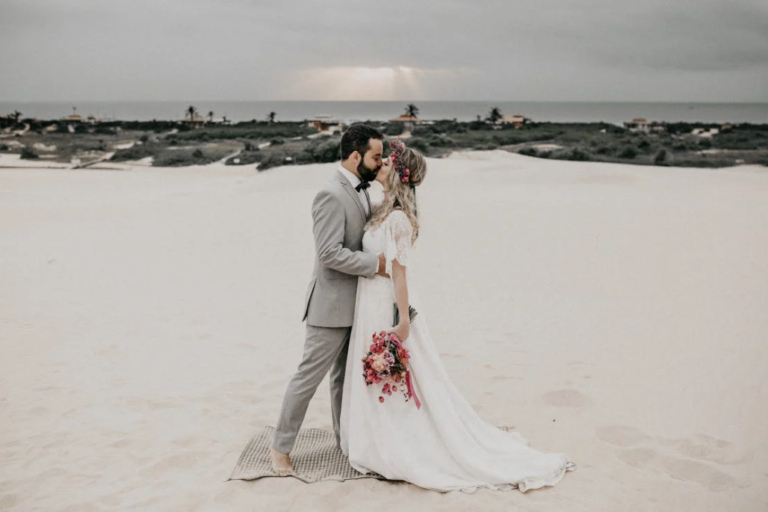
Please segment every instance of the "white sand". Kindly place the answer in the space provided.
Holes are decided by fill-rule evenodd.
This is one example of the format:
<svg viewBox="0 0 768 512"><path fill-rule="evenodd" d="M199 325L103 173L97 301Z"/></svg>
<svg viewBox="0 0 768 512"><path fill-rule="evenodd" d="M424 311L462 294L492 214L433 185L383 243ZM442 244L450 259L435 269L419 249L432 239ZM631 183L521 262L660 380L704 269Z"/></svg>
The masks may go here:
<svg viewBox="0 0 768 512"><path fill-rule="evenodd" d="M134 168L128 172L0 169L0 511L110 511L395 510L674 511L766 511L768 498L768 171L757 167L716 170L658 168L539 160L500 152L483 152L430 161L429 179L418 192L424 221L414 270L431 327L454 382L483 417L495 424L513 425L539 449L566 453L580 466L556 488L526 494L490 492L437 494L408 485L369 481L307 485L292 479L225 482L253 431L275 421L286 385L299 360L303 341L301 307L312 264L310 199L334 170L334 164L277 169L262 173L219 165L185 169ZM322 385L311 406L304 426L331 429L328 384Z"/></svg>

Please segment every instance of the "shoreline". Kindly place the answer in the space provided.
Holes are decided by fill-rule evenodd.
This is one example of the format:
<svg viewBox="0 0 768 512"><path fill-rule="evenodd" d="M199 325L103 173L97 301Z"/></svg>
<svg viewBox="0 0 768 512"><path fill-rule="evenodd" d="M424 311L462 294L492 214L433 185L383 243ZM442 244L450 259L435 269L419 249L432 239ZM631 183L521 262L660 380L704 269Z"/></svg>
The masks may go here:
<svg viewBox="0 0 768 512"><path fill-rule="evenodd" d="M73 104L84 116L92 115L109 120L124 119L144 122L159 119L181 120L188 104L198 105L202 111L213 110L219 117L224 115L236 122L265 118L269 112L276 111L283 121L297 122L319 115L330 115L346 122L370 120L385 121L397 116L407 103L415 103L420 106L424 118L429 120L452 119L467 122L484 115L494 106L500 107L505 114L519 113L544 122L604 122L619 124L634 117L645 117L670 122L739 122L768 123L768 102L700 102L682 101L676 102L576 101L494 101L480 100L458 101L421 100L383 101L324 101L306 100L284 101L247 101L168 100L164 101L70 101L26 102L0 101L0 114L18 109L31 116L56 119L71 113Z"/></svg>

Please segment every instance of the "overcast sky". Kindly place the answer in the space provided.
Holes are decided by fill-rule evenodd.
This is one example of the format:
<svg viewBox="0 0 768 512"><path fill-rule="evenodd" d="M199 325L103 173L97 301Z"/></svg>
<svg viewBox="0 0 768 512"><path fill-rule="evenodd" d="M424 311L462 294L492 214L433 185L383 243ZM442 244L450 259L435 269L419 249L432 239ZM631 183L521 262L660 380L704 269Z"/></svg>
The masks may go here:
<svg viewBox="0 0 768 512"><path fill-rule="evenodd" d="M768 102L768 0L443 0L439 1L393 0L374 2L361 0L0 0L0 101L143 100L493 100L524 101L719 101Z"/></svg>

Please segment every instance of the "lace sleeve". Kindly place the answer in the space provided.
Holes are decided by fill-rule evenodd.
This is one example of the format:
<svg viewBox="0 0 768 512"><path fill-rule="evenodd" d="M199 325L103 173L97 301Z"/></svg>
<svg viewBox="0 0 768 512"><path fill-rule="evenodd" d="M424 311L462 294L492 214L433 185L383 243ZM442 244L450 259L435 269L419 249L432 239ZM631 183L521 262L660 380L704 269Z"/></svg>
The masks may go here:
<svg viewBox="0 0 768 512"><path fill-rule="evenodd" d="M407 267L412 243L413 227L406 214L399 210L395 210L386 218L384 227L386 240L385 242L386 271L391 277L392 273L392 261L397 260L400 265Z"/></svg>

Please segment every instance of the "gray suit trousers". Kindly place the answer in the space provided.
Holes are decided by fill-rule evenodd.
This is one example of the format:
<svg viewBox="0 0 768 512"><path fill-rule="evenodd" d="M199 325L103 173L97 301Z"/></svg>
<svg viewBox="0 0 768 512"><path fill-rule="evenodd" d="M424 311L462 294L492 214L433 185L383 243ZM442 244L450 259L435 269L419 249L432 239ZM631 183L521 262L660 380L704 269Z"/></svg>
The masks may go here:
<svg viewBox="0 0 768 512"><path fill-rule="evenodd" d="M290 381L286 391L274 438L273 447L278 451L286 454L291 452L300 428L304 420L309 403L326 374L331 371L330 379L331 401L334 430L337 441L340 445L340 417L348 348L352 327L330 328L307 325L303 357L297 371Z"/></svg>

